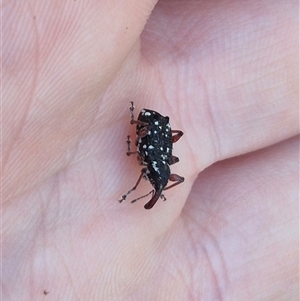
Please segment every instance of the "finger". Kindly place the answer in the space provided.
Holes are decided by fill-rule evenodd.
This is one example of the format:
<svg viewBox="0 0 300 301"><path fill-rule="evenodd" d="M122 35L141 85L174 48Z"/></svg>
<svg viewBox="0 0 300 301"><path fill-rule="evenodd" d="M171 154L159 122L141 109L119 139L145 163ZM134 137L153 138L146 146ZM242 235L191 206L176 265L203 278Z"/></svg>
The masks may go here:
<svg viewBox="0 0 300 301"><path fill-rule="evenodd" d="M206 170L197 179L182 214L184 227L187 231L187 240L182 240L182 251L193 249L195 252L194 256L202 263L202 269L206 271L212 269L210 277L206 272L204 279L208 288L213 285L211 281L220 288L221 293L225 293L222 289L224 282L229 284L225 291L235 296L237 300L247 299L249 290L256 296L260 296L266 292L268 296L275 295L280 299L292 299L298 292L297 271L298 249L298 202L299 187L298 178L299 136L265 149L249 154L217 163ZM289 283L288 294L283 288ZM183 258L189 258L187 253ZM245 291L245 285L250 289Z"/></svg>
<svg viewBox="0 0 300 301"><path fill-rule="evenodd" d="M159 74L146 84L150 99L154 99L156 107L169 116L185 134L184 138L190 146L182 157L192 157L199 171L213 162L259 149L286 139L298 133L298 38L296 34L298 26L296 1L283 2L275 7L273 1L266 1L263 5L258 1L245 3L241 6L239 1L230 1L229 9L222 1L217 8L215 2L192 5L185 5L185 20L179 12L183 7L171 2L166 5L157 5L143 35L143 55L148 63L157 59L159 63L151 71ZM158 27L164 27L164 32L153 37L153 30ZM166 40L165 36L173 38ZM178 22L183 26L177 27Z"/></svg>

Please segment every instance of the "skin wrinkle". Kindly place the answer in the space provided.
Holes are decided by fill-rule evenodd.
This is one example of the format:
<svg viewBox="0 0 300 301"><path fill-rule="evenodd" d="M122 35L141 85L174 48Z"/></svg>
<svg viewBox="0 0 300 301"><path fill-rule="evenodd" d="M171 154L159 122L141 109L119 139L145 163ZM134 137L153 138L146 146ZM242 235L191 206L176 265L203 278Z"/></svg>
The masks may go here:
<svg viewBox="0 0 300 301"><path fill-rule="evenodd" d="M222 157L222 141L219 134L220 133L218 124L217 119L218 114L216 110L213 109L213 106L212 106L210 97L209 97L205 100L207 100L206 105L207 110L206 110L208 114L207 114L211 122L210 121L212 131L210 131L210 133L212 132L214 138L212 139L213 145L214 158L213 159L215 162L221 159Z"/></svg>
<svg viewBox="0 0 300 301"><path fill-rule="evenodd" d="M187 220L187 218L183 218L181 219L183 222L183 226L186 227L187 231L186 232L187 237L188 237L191 239L189 245L191 248L189 248L189 260L187 263L189 266L190 274L191 276L190 277L191 279L190 284L188 287L192 293L197 291L195 288L199 287L198 286L197 280L195 278L195 273L193 273L193 270L196 265L197 267L197 262L200 262L197 260L198 254L196 246L197 245L196 243L192 243L195 241L193 236L190 230L186 225L185 220ZM186 216L189 214L185 213L184 215ZM193 253L190 252L190 250L193 250ZM195 246L194 248L191 247ZM186 240L189 241L189 239Z"/></svg>
<svg viewBox="0 0 300 301"><path fill-rule="evenodd" d="M196 264L192 264L192 260L189 260L191 267L194 267L190 270L192 271L192 275L194 275L192 282L192 287L198 288L197 287L199 286L198 281L199 281L195 276L195 266L197 266L197 262L205 262L205 264L209 266L211 270L211 275L213 278L215 283L217 296L218 296L218 300L222 300L221 296L222 296L218 278L217 276L218 272L214 271L210 254L204 244L203 245L204 237L201 242L201 243L195 238L193 233L188 229L187 229L186 233L191 238L186 240L191 242L189 243L190 247L195 246L193 249L195 250L194 254L195 254L194 258L200 258L200 260L195 260ZM195 224L197 224L199 228L200 227L202 231L199 233L205 233L205 238L209 238L208 237L212 238L213 236L209 233L207 228L202 227L200 223L192 216L190 214L188 218L187 217L188 215L186 211L184 214L185 217L184 220L190 219ZM200 244L201 246L201 254L199 254L199 248L196 247ZM189 257L191 258L190 248L189 250ZM206 260L201 259L202 255ZM197 291L196 289L193 291Z"/></svg>
<svg viewBox="0 0 300 301"><path fill-rule="evenodd" d="M221 249L218 243L217 244L217 240L211 232L206 229L205 230L206 238L209 238L210 244L216 252L214 257L211 253L211 249L209 252L207 249L208 248L204 246L204 253L205 253L212 270L212 275L215 282L216 282L217 294L220 300L224 299L221 297L223 294L222 292L226 291L229 283L229 277L226 265L224 259L222 255ZM221 265L219 266L219 270L217 271L214 266L217 262L221 262ZM218 258L219 260L215 259Z"/></svg>
<svg viewBox="0 0 300 301"><path fill-rule="evenodd" d="M14 134L13 138L9 141L14 141L10 143L6 152L4 152L3 163L3 165L2 170L5 171L5 167L7 162L8 162L14 146L19 139L21 134L21 129L23 125L27 123L26 122L28 116L29 108L31 107L34 97L35 91L36 93L37 84L39 76L39 71L40 62L39 58L40 54L39 47L40 49L39 43L39 39L36 24L37 23L33 22L34 35L34 46L35 44L34 51L34 59L35 57L34 64L34 68L33 77L30 90L28 99L32 100L28 102L25 108L25 111L23 108L23 112L25 112L19 122L17 128L20 128ZM28 6L27 6L30 10L31 12L31 6L26 2Z"/></svg>

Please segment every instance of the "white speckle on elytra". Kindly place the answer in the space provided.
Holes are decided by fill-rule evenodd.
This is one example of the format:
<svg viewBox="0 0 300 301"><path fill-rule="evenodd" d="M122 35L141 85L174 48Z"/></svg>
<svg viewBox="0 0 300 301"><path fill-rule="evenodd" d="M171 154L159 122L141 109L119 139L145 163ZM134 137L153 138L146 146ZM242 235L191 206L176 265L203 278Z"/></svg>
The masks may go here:
<svg viewBox="0 0 300 301"><path fill-rule="evenodd" d="M146 151L145 150L145 155L148 156L148 152Z"/></svg>
<svg viewBox="0 0 300 301"><path fill-rule="evenodd" d="M149 132L146 134L151 135L151 131L147 131Z"/></svg>
<svg viewBox="0 0 300 301"><path fill-rule="evenodd" d="M150 145L149 145L148 149L154 149L154 146Z"/></svg>
<svg viewBox="0 0 300 301"><path fill-rule="evenodd" d="M145 115L146 116L151 116L151 113L150 112L146 112Z"/></svg>
<svg viewBox="0 0 300 301"><path fill-rule="evenodd" d="M154 124L157 125L160 123L157 121L155 121Z"/></svg>
<svg viewBox="0 0 300 301"><path fill-rule="evenodd" d="M154 133L157 134L157 131L155 129Z"/></svg>
<svg viewBox="0 0 300 301"><path fill-rule="evenodd" d="M147 147L147 145L145 143L143 146L143 149L146 149Z"/></svg>
<svg viewBox="0 0 300 301"><path fill-rule="evenodd" d="M156 172L160 173L159 170L160 169L156 166L157 164L156 160L155 162L154 160L152 163L152 166Z"/></svg>
<svg viewBox="0 0 300 301"><path fill-rule="evenodd" d="M166 125L169 129L170 128L170 124L169 123Z"/></svg>
<svg viewBox="0 0 300 301"><path fill-rule="evenodd" d="M166 150L167 154L169 152L169 148L167 146Z"/></svg>
<svg viewBox="0 0 300 301"><path fill-rule="evenodd" d="M160 147L160 150L163 151L163 147Z"/></svg>
<svg viewBox="0 0 300 301"><path fill-rule="evenodd" d="M146 114L145 113L145 110L143 110L145 109L141 110L142 115Z"/></svg>

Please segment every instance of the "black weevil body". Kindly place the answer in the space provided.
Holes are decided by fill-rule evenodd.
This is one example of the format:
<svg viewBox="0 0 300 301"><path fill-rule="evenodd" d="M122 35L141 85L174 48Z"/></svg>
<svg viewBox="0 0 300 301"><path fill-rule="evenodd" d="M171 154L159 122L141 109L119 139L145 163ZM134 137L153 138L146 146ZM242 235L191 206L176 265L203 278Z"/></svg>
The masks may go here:
<svg viewBox="0 0 300 301"><path fill-rule="evenodd" d="M134 120L134 106L132 101L131 103L130 109L131 117L130 124L136 124L136 141L137 151L131 151L131 140L129 135L127 138L127 144L128 146L127 155L137 154L139 163L145 167L141 170L141 174L135 186L122 196L120 202L122 202L131 192L137 188L142 178L149 180L154 189L147 194L131 201L132 203L151 194L153 194L149 202L143 207L146 209L151 209L155 204L159 198L166 200L162 192L175 186L183 182L184 178L176 174L171 174L169 165L171 165L179 161L178 157L172 155L173 142L174 143L179 140L183 133L181 130L171 130L168 116L165 117L155 111L147 109L141 110L137 120ZM174 183L167 187L168 181L173 181Z"/></svg>

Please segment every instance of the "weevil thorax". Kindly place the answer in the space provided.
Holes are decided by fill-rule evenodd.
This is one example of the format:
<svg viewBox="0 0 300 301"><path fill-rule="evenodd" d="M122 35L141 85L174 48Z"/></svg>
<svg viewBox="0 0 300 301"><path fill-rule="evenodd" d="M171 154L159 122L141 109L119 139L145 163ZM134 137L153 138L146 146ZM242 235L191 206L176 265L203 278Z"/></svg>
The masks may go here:
<svg viewBox="0 0 300 301"><path fill-rule="evenodd" d="M138 116L138 119L147 125L137 125L136 131L137 137L136 143L140 158L140 164L147 166L147 177L154 188L157 191L163 188L167 185L170 174L169 162L170 163L172 156L172 134L168 116L163 116L154 110L143 109ZM139 133L145 133L141 136Z"/></svg>

